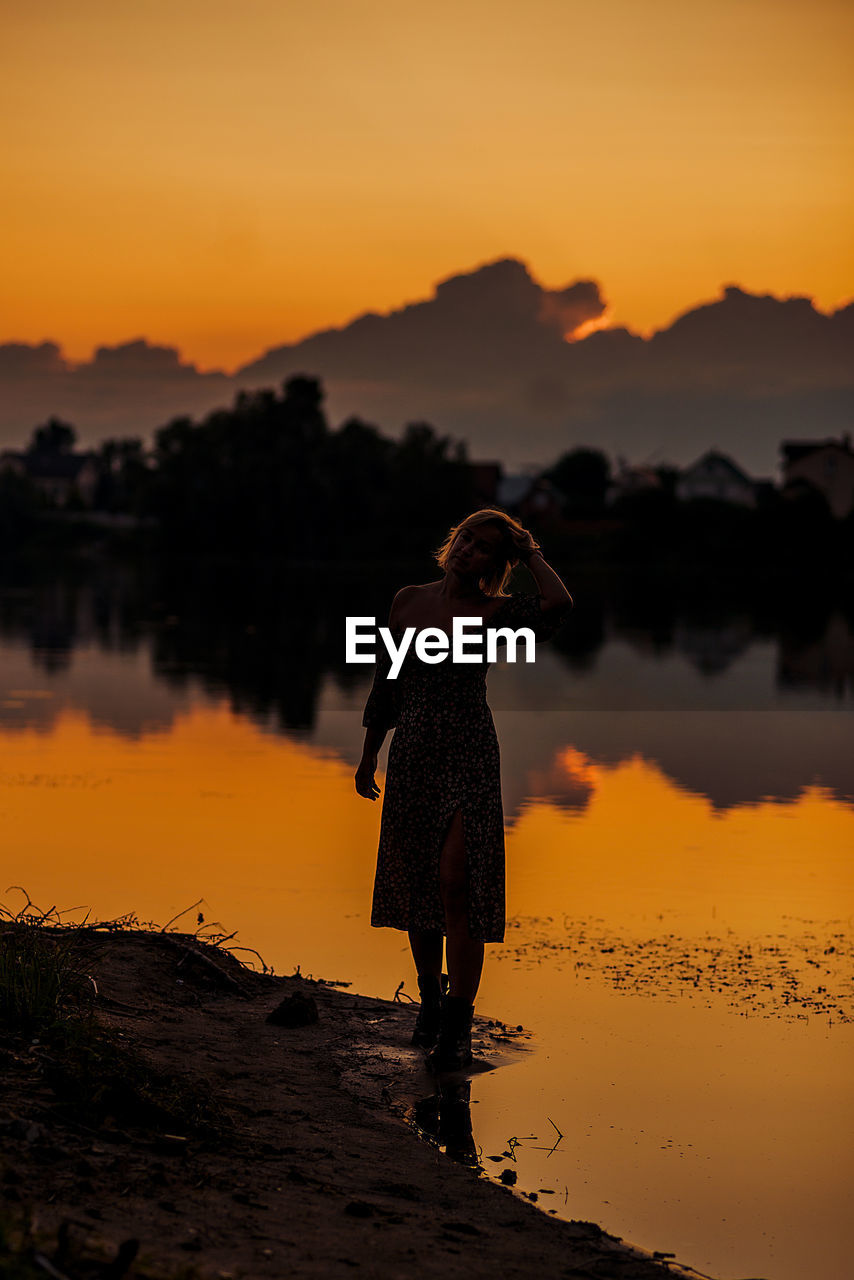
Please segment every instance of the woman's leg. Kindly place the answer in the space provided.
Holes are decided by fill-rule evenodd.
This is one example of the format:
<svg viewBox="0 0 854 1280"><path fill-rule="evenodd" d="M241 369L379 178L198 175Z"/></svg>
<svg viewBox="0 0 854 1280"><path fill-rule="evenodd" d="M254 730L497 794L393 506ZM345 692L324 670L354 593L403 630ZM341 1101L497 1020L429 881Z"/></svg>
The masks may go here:
<svg viewBox="0 0 854 1280"><path fill-rule="evenodd" d="M418 976L434 976L438 979L442 972L443 948L443 934L438 930L432 931L409 931L408 935L413 958Z"/></svg>
<svg viewBox="0 0 854 1280"><path fill-rule="evenodd" d="M473 1006L480 980L484 957L484 943L472 938L469 931L466 857L462 811L457 809L450 824L440 858L440 888L445 915L447 962L451 996L464 999Z"/></svg>
<svg viewBox="0 0 854 1280"><path fill-rule="evenodd" d="M443 991L442 966L444 938L440 930L426 931L409 931L409 939L418 977L417 981L420 999L420 1007L410 1043L425 1049L432 1049L438 1039L441 1017L441 1006Z"/></svg>

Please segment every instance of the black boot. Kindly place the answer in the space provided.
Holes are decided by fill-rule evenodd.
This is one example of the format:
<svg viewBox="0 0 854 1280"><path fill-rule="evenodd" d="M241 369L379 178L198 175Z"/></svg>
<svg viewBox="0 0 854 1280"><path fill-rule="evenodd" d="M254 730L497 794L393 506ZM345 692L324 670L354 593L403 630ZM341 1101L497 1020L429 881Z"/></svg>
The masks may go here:
<svg viewBox="0 0 854 1280"><path fill-rule="evenodd" d="M436 1043L439 1032L441 1012L441 1000L448 988L449 980L447 974L442 974L440 978L434 975L418 976L418 984L421 1003L411 1041L413 1045L430 1050Z"/></svg>
<svg viewBox="0 0 854 1280"><path fill-rule="evenodd" d="M444 1072L462 1070L472 1062L471 1039L471 1032L474 1008L465 998L445 995L442 1001L438 1040L435 1049L428 1055L427 1062L428 1068L434 1072Z"/></svg>

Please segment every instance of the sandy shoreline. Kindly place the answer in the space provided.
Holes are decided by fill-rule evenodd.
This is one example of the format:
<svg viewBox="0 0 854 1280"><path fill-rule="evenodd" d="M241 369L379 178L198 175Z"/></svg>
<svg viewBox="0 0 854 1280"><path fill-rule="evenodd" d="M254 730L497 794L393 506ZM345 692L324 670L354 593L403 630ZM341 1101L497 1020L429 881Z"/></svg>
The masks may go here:
<svg viewBox="0 0 854 1280"><path fill-rule="evenodd" d="M139 1242L139 1254L128 1275L169 1274L191 1265L199 1276L450 1276L499 1273L506 1277L559 1276L574 1280L610 1277L632 1280L699 1274L668 1259L651 1259L590 1224L561 1221L468 1166L476 1161L466 1131L465 1080L446 1080L441 1113L421 1054L408 1046L412 1007L369 998L300 977L276 978L249 971L226 953L178 933L97 932L85 939L87 968L97 985L97 1015L160 1081L177 1080L184 1113L199 1120L169 1133L162 1123L100 1104L99 1119L83 1121L52 1092L50 1050L0 1037L3 1214L32 1212L37 1228L51 1241L65 1221L78 1233L101 1240L111 1257L129 1238ZM491 1064L517 1052L502 1026L481 1019L476 1024L475 1055ZM287 1027L268 1024L267 1015L294 992L314 1000L319 1018L310 1025ZM427 1134L438 1126L460 1158L450 1159ZM420 1101L421 1136L405 1119Z"/></svg>

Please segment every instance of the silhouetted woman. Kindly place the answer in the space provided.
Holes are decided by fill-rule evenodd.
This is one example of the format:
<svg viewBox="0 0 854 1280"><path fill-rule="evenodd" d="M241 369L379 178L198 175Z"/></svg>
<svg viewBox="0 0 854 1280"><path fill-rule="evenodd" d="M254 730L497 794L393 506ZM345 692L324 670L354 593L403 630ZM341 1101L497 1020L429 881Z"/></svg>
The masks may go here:
<svg viewBox="0 0 854 1280"><path fill-rule="evenodd" d="M411 644L396 681L387 679L391 664L385 645L379 644L376 674L363 719L367 732L354 783L359 794L374 801L380 793L374 779L378 753L389 729L396 728L389 750L371 923L408 931L421 1000L412 1043L431 1050L427 1064L435 1071L464 1069L471 1061L471 1025L486 943L503 941L505 922L504 832L498 743L486 696L487 662L453 664L450 654L433 664L420 660ZM454 617L481 618L484 628L531 628L538 640L553 634L572 605L571 597L527 530L503 511L483 508L453 527L436 556L444 575L436 582L404 587L393 599L388 626L398 644L405 628L432 628L451 638ZM525 562L538 588L539 595L502 594L514 566ZM444 934L449 984L442 973Z"/></svg>

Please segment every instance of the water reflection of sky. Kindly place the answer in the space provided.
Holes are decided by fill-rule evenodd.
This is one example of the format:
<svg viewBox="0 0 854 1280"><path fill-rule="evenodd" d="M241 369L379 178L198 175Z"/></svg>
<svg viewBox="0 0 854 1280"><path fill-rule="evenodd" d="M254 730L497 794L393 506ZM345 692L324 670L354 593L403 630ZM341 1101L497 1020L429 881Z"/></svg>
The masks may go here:
<svg viewBox="0 0 854 1280"><path fill-rule="evenodd" d="M584 662L540 646L537 665L497 668L490 673L490 694L502 747L509 875L507 946L490 954L479 1008L534 1029L537 1051L519 1065L481 1078L473 1091L476 1140L497 1153L511 1135L537 1134L546 1114L560 1119L568 1140L554 1158L537 1154L537 1143L518 1148L520 1186L550 1188L566 1217L589 1218L650 1248L677 1248L681 1259L711 1273L801 1280L813 1264L826 1280L842 1280L853 1243L844 1206L853 1028L850 946L842 945L854 912L854 718L821 682L822 661L801 661L798 681L780 679L792 665L777 643L735 626L722 640L695 631L663 653L642 636L608 635ZM380 810L352 792L352 768L362 747L361 709L368 686L319 675L307 727L286 735L276 707L234 692L208 657L182 667L158 634L122 638L78 627L73 644L50 649L57 630L6 631L0 648L0 820L4 827L6 883L23 883L40 905L86 903L97 916L134 912L160 922L203 897L204 909L261 951L279 969L350 979L357 989L388 997L402 979L414 986L404 937L367 925ZM745 948L785 947L789 988L775 968L746 968ZM796 957L805 973L799 1001L780 1012L785 990L791 992ZM715 964L720 987L681 974Z"/></svg>
<svg viewBox="0 0 854 1280"><path fill-rule="evenodd" d="M566 745L553 768L567 768L586 790L586 803L571 810L528 795L508 833L508 936L506 946L490 948L478 1010L533 1030L535 1051L518 1064L474 1080L473 1131L485 1157L506 1150L510 1136L522 1138L514 1163L523 1191L552 1190L560 1214L594 1221L649 1248L667 1248L708 1274L800 1280L814 1263L825 1280L843 1280L853 1243L846 1203L850 1158L852 1027L852 994L850 948L823 960L854 914L854 812L824 790L806 790L787 806L768 801L719 813L704 795L687 792L641 756L603 765ZM198 701L160 730L133 735L95 726L87 716L66 708L48 734L33 727L0 732L0 803L7 883L22 883L41 906L84 904L104 919L129 911L162 922L201 898L203 911L283 970L349 979L359 991L390 997L401 980L415 990L406 941L397 931L369 928L369 905L380 810L354 795L350 765L336 752L260 730L245 718ZM812 988L800 983L798 1004L776 1014L804 933L813 937L801 958ZM747 967L742 952L782 945L788 969ZM567 1138L552 1158L538 1148L548 1116L556 1118ZM711 962L717 965L713 978L681 983L680 974ZM832 983L833 1013L802 1000L822 1001ZM764 999L755 1010L747 998L757 988Z"/></svg>
<svg viewBox="0 0 854 1280"><path fill-rule="evenodd" d="M199 697L188 687L179 688L160 679L153 672L150 652L144 647L122 652L109 651L90 645L75 648L67 664L56 670L46 671L28 644L5 641L0 648L0 724L6 730L33 728L48 733L63 712L73 710L85 715L95 728L108 729L132 738L169 727Z"/></svg>
<svg viewBox="0 0 854 1280"><path fill-rule="evenodd" d="M573 808L585 804L585 783L554 764L568 744L598 762L614 764L638 755L655 764L680 787L707 796L718 809L771 797L789 801L816 782L850 803L854 800L854 774L850 766L854 745L854 720L850 711L830 707L818 692L781 693L774 684L774 648L765 644L711 681L678 655L659 660L645 656L617 641L604 645L594 669L581 675L568 669L559 655L540 645L535 665L497 666L489 674L489 696L501 743L505 812L511 818L528 797L541 796ZM362 732L350 717L361 709L359 698L343 696L328 682L320 698L315 740L334 747L349 759L358 759Z"/></svg>
<svg viewBox="0 0 854 1280"><path fill-rule="evenodd" d="M506 812L511 818L529 796L542 796L574 809L585 802L585 783L554 763L568 744L597 762L613 764L640 754L686 790L708 796L717 809L769 798L793 800L808 786L820 785L850 804L854 790L851 766L854 726L850 710L836 705L817 690L781 690L775 679L777 655L773 644L755 644L725 671L709 678L678 652L657 658L616 640L604 643L593 668L582 673L570 668L559 654L540 645L535 665L496 666L489 675L489 694L501 740ZM170 672L168 681L156 670L148 644L125 650L106 650L91 643L75 648L64 665L48 670L29 644L9 639L1 646L0 725L8 731L30 727L46 733L64 710L79 710L95 726L133 737L167 728L192 705L218 705L226 691L204 690L197 674ZM313 727L298 736L355 762L362 746L361 711L368 684L346 692L330 673L318 684ZM275 732L276 717L255 711L252 719Z"/></svg>

